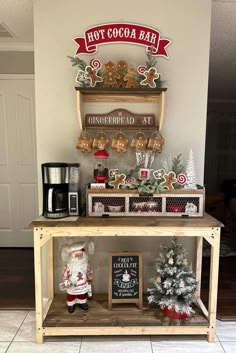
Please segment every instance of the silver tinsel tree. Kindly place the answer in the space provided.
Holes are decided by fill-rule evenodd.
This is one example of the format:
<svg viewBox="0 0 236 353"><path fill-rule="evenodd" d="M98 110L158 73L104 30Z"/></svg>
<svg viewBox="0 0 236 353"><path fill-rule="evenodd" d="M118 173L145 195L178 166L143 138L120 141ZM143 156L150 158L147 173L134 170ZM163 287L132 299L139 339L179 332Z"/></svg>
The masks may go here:
<svg viewBox="0 0 236 353"><path fill-rule="evenodd" d="M189 315L194 312L191 306L194 298L193 297L197 287L197 283L194 274L187 264L186 251L181 244L177 242L176 238L173 238L169 247L161 246L161 252L156 264L156 268L157 274L153 282L154 287L149 289L150 295L148 298L149 303L153 303L159 305L163 310L166 306L169 309L173 309L177 312L183 314L185 313Z"/></svg>

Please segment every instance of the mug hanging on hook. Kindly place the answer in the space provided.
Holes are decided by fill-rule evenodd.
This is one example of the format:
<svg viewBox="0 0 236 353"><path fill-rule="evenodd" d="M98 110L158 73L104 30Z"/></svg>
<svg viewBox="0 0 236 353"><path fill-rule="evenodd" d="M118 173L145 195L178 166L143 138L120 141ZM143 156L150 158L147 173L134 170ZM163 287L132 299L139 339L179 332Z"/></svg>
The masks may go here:
<svg viewBox="0 0 236 353"><path fill-rule="evenodd" d="M152 151L154 152L161 153L162 151L163 146L165 141L161 135L158 131L156 131L152 133L151 137L150 137L148 142L147 149Z"/></svg>
<svg viewBox="0 0 236 353"><path fill-rule="evenodd" d="M128 143L129 143L128 139L125 133L121 131L118 131L113 138L111 148L116 151L119 152L127 152L128 147Z"/></svg>
<svg viewBox="0 0 236 353"><path fill-rule="evenodd" d="M146 136L142 131L138 131L133 138L131 142L131 143L130 147L135 150L137 151L141 151L146 149L148 141L147 137Z"/></svg>
<svg viewBox="0 0 236 353"><path fill-rule="evenodd" d="M94 139L92 146L93 148L106 149L107 149L109 144L109 140L104 132L102 131L103 130L99 131Z"/></svg>
<svg viewBox="0 0 236 353"><path fill-rule="evenodd" d="M92 148L92 144L93 140L89 133L85 130L84 129L81 133L80 137L77 139L76 144L76 148L83 152L91 152Z"/></svg>

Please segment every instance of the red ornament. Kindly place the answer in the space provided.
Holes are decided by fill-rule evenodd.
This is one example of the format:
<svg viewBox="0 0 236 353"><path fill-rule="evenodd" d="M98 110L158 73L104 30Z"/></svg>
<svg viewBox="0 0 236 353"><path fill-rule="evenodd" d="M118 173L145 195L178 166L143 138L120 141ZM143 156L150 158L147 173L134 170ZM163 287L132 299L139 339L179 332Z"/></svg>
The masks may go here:
<svg viewBox="0 0 236 353"><path fill-rule="evenodd" d="M167 306L166 306L162 308L160 308L164 315L165 315L171 318L176 319L182 319L189 318L191 314L185 313L176 312L174 308L170 309L169 310Z"/></svg>
<svg viewBox="0 0 236 353"><path fill-rule="evenodd" d="M101 150L99 149L98 151L94 153L95 158L102 159L107 159L109 156L109 154L106 150L102 149Z"/></svg>

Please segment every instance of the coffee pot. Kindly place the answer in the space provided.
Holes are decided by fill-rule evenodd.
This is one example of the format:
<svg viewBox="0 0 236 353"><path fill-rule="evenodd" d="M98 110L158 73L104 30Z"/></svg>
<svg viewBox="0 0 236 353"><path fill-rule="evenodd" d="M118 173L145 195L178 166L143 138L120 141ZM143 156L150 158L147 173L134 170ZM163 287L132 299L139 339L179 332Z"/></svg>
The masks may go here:
<svg viewBox="0 0 236 353"><path fill-rule="evenodd" d="M60 218L65 217L69 215L68 206L68 163L45 163L41 165L43 186L43 215L48 218Z"/></svg>

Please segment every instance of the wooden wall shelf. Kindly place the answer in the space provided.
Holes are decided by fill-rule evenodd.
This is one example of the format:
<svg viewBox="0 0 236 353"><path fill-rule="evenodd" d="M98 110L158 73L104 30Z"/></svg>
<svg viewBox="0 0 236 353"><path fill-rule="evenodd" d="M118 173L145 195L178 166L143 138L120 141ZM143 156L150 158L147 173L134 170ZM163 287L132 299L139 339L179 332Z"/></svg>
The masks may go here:
<svg viewBox="0 0 236 353"><path fill-rule="evenodd" d="M75 87L77 95L77 110L80 130L84 128L84 116L85 112L84 105L86 103L120 103L118 104L127 103L135 103L139 104L144 103L152 103L157 104L159 108L156 114L157 127L160 131L162 129L164 117L165 97L165 93L168 88L142 88L137 89L127 88L122 89L112 88L109 89L105 88L91 88Z"/></svg>
<svg viewBox="0 0 236 353"><path fill-rule="evenodd" d="M200 218L135 217L112 217L106 218L82 217L77 219L70 217L59 220L49 220L42 217L32 222L31 226L34 230L35 291L36 299L36 327L37 343L43 343L43 336L90 335L129 335L186 334L207 335L209 342L214 342L215 338L218 278L220 233L221 223L207 214ZM140 310L132 308L126 308L121 315L117 310L109 312L107 298L95 297L90 301L89 312L80 316L67 313L65 302L65 296L55 294L53 285L54 281L53 239L61 237L79 237L77 236L88 237L120 236L145 237L145 242L148 242L148 237L167 237L171 236L190 237L196 239L196 279L199 285L196 298L198 305L196 313L192 318L183 320L177 324L163 319L157 309L146 305ZM211 256L208 309L203 303L200 297L203 238L211 245ZM47 259L47 266L42 262L42 258Z"/></svg>

